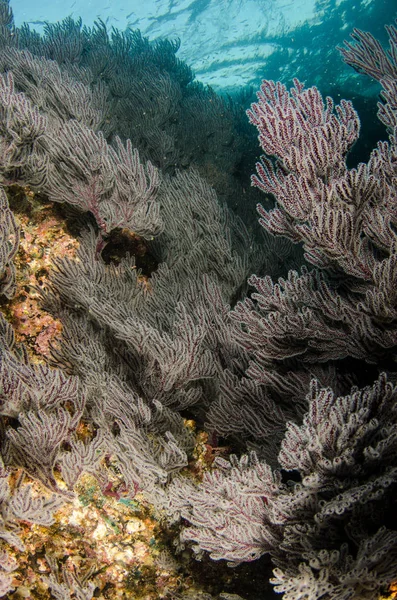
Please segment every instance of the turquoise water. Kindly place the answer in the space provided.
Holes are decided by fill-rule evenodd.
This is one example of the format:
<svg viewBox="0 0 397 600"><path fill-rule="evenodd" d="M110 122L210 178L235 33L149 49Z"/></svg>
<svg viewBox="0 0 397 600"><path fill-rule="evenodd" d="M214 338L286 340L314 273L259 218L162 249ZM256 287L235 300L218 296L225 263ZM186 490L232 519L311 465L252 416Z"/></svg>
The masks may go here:
<svg viewBox="0 0 397 600"><path fill-rule="evenodd" d="M110 27L139 29L152 40L167 37L182 40L178 56L187 62L201 82L209 84L216 89L232 91L247 85L257 87L264 77L281 79L288 83L294 75L311 84L315 83L324 91L338 92L340 86L346 95L351 96L360 86L360 92L369 95L374 93L370 82L364 78L359 79L342 62L335 46L342 44L354 27L369 31L382 42L386 41L384 25L392 22L397 15L395 0L164 0L128 1L98 0L86 2L82 0L47 0L39 2L20 0L12 3L16 26L28 21L32 28L42 31L44 21L55 22L68 16L81 17L84 24L90 26L99 18Z"/></svg>

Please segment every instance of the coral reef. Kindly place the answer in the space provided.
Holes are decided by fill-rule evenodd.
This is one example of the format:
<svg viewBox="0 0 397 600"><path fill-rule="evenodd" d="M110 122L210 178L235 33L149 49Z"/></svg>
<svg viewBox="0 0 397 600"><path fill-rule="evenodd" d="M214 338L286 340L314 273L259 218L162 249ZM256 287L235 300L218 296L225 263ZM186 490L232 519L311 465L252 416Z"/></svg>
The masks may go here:
<svg viewBox="0 0 397 600"><path fill-rule="evenodd" d="M390 137L374 149L368 162L349 169L345 158L358 137L360 121L350 101L337 104L296 80L290 91L280 83L265 80L247 116L257 128L263 153L251 182L267 195L267 207L258 206L262 238L230 208L259 190L247 192L235 173L248 142L241 107L196 83L189 68L176 58L177 42L151 43L137 32L108 32L100 21L91 30L70 19L46 27L42 37L25 26L16 30L8 0L0 0L0 286L4 316L0 315L0 595L16 598L155 598L228 599L265 597L271 592L258 571L288 600L369 600L387 592L397 573L397 532L395 526L397 475L396 296L397 232L397 29L389 26L390 50L386 51L368 34L356 31L342 53L347 63L379 80L383 91L378 114ZM193 571L190 546L217 580L201 585L178 576L179 568ZM207 557L246 567L251 562L256 588ZM304 255L290 249L300 243Z"/></svg>

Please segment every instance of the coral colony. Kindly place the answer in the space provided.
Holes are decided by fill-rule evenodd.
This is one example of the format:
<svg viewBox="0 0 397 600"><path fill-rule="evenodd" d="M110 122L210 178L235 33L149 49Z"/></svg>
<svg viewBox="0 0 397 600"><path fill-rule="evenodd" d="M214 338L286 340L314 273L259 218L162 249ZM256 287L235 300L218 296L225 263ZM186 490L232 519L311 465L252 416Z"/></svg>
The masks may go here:
<svg viewBox="0 0 397 600"><path fill-rule="evenodd" d="M397 573L397 369L397 28L387 27L391 47L387 51L369 34L356 30L341 52L347 64L381 82L378 117L388 130L388 141L378 142L367 163L348 169L345 158L359 135L360 121L350 101L337 104L295 79L292 89L265 79L247 118L257 128L263 153L252 179L268 208L257 206L264 233L260 243L228 206L259 194L238 186L232 173L246 146L237 105L193 81L192 73L175 55L179 44L166 41L151 43L135 31L109 33L100 21L91 29L71 19L45 27L42 37L27 27L15 28L8 0L0 0L0 274L3 314L0 321L1 503L0 595L10 598L90 599L95 598L236 598L245 591L238 581L242 563L254 562L286 600L361 600L392 596ZM201 559L222 570L224 560L241 567L220 571L220 588L188 584L177 572L192 547ZM274 279L271 264L282 252L295 267ZM261 598L273 592L258 587L248 598Z"/></svg>

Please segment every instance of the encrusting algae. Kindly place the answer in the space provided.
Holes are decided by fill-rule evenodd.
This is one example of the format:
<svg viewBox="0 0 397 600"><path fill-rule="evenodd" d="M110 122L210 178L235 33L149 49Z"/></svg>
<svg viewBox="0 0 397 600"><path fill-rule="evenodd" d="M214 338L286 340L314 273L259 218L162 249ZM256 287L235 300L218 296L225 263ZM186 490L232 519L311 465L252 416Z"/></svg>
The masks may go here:
<svg viewBox="0 0 397 600"><path fill-rule="evenodd" d="M17 288L14 298L8 302L5 308L12 323L17 341L24 343L30 352L31 359L35 362L43 362L42 356L49 357L49 343L54 343L62 328L60 323L40 307L39 288L44 286L55 259L67 256L74 257L80 242L69 233L65 220L62 216L59 206L47 201L43 203L41 199L27 188L14 188L9 195L16 220L21 230L19 249L15 259L15 263L17 271Z"/></svg>
<svg viewBox="0 0 397 600"><path fill-rule="evenodd" d="M209 598L208 594L229 587L235 578L235 572L222 565L205 564L206 577L200 573L204 566L194 560L190 552L184 551L175 559L173 548L177 533L164 524L139 493L132 499L109 456L102 460L109 481L102 489L95 477L83 473L75 487L76 497L55 513L55 521L50 528L21 521L19 536L25 547L25 551L11 550L10 555L13 565L13 592L8 594L9 600L30 599L47 600L58 596L54 584L62 590L65 580L71 580L83 590L89 582L95 589L94 597L100 600L126 599L130 598L146 600L188 598ZM44 362L43 357L49 357L51 345L55 346L62 330L60 323L40 307L40 288L44 288L56 258L75 256L79 243L72 233L60 206L42 199L27 188L11 188L8 193L21 233L21 241L15 261L17 272L17 290L13 299L3 303L2 309L13 325L17 341L26 344L32 362ZM215 455L227 453L227 448L211 448L206 432L198 432L196 445L189 464L189 476L200 478L212 463ZM38 495L48 494L41 485L20 471L13 478L14 486L29 482ZM120 234L115 237L114 246L108 254L108 259L116 260L125 238ZM91 426L81 423L77 431L79 438L86 441L94 436ZM138 238L134 240L136 253L142 258L146 252L144 243ZM186 421L186 427L195 429L194 421ZM59 479L59 473L55 473L59 486L65 485ZM148 286L147 277L142 276Z"/></svg>

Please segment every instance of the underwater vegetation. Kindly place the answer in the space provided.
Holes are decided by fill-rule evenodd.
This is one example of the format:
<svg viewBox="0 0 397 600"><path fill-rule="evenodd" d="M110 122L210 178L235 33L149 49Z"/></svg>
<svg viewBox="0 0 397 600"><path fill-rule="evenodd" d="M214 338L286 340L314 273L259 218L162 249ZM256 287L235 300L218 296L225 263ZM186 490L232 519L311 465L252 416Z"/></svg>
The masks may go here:
<svg viewBox="0 0 397 600"><path fill-rule="evenodd" d="M356 30L340 51L345 63L382 85L377 115L389 138L378 143L367 161L350 168L345 162L361 131L359 117L350 100L335 101L296 79L291 87L266 79L246 115L243 99L224 98L196 82L190 69L176 57L178 42L150 42L137 31L108 31L101 21L90 29L71 19L46 26L42 36L24 26L16 29L8 0L0 0L0 349L0 595L10 598L144 598L226 600L272 597L269 581L286 600L368 600L394 594L397 575L397 365L397 28L388 25L389 49L384 49L371 34ZM262 150L249 189L245 173L254 170L253 130L255 125ZM258 201L260 231L249 213ZM205 567L193 567L192 551Z"/></svg>

